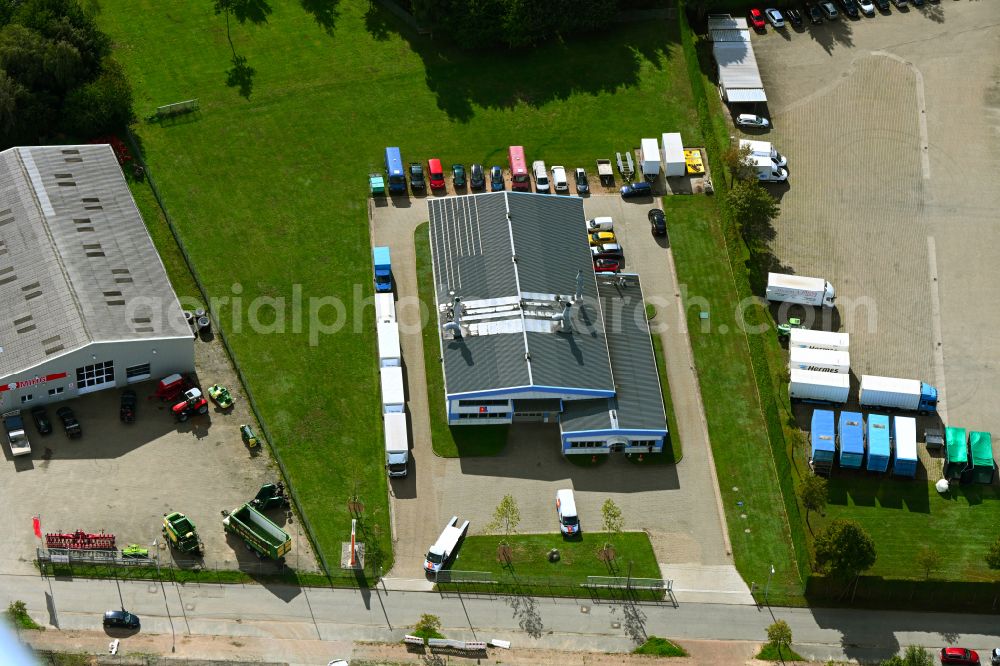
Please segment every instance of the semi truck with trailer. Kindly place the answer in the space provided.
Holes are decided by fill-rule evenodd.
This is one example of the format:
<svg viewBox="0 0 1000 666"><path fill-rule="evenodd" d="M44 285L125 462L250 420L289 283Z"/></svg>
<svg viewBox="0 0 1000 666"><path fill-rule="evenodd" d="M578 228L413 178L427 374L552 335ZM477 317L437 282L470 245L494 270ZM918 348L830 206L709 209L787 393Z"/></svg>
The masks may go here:
<svg viewBox="0 0 1000 666"><path fill-rule="evenodd" d="M389 248L384 246L373 247L374 283L376 292L391 292L393 288L392 274L390 252Z"/></svg>
<svg viewBox="0 0 1000 666"><path fill-rule="evenodd" d="M813 306L833 307L836 295L833 287L826 279L776 273L769 273L765 296L768 301L789 303Z"/></svg>
<svg viewBox="0 0 1000 666"><path fill-rule="evenodd" d="M850 373L850 360L849 353L845 351L833 351L821 349L813 349L797 347L791 347L790 352L790 368L802 370L832 373Z"/></svg>
<svg viewBox="0 0 1000 666"><path fill-rule="evenodd" d="M380 376L383 413L401 413L405 412L405 392L401 366L380 367Z"/></svg>
<svg viewBox="0 0 1000 666"><path fill-rule="evenodd" d="M395 301L392 293L376 293L374 297L376 317L376 323L396 323L396 318Z"/></svg>
<svg viewBox="0 0 1000 666"><path fill-rule="evenodd" d="M377 323L377 335L379 355L379 368L401 366L401 351L399 335L399 328L397 323Z"/></svg>
<svg viewBox="0 0 1000 666"><path fill-rule="evenodd" d="M392 478L406 477L408 470L408 425L407 414L400 412L383 414L385 445L385 464L388 476Z"/></svg>
<svg viewBox="0 0 1000 666"><path fill-rule="evenodd" d="M439 572L449 560L454 557L458 544L467 532L469 524L468 519L458 527L458 516L453 516L447 524L435 543L431 546L425 557L424 568L427 573L434 573Z"/></svg>
<svg viewBox="0 0 1000 666"><path fill-rule="evenodd" d="M865 375L861 376L859 404L864 407L877 407L913 411L923 414L937 412L938 390L933 386L917 380Z"/></svg>
<svg viewBox="0 0 1000 666"><path fill-rule="evenodd" d="M850 388L850 374L803 370L792 368L790 372L789 393L791 399L796 401L842 404L847 401Z"/></svg>
<svg viewBox="0 0 1000 666"><path fill-rule="evenodd" d="M260 557L281 561L290 550L292 543L291 537L280 527L257 510L248 502L235 509L224 516L223 525L225 532L234 534L244 541L248 547Z"/></svg>
<svg viewBox="0 0 1000 666"><path fill-rule="evenodd" d="M789 348L817 349L821 350L849 352L849 333L831 332L801 328L792 328L789 332Z"/></svg>

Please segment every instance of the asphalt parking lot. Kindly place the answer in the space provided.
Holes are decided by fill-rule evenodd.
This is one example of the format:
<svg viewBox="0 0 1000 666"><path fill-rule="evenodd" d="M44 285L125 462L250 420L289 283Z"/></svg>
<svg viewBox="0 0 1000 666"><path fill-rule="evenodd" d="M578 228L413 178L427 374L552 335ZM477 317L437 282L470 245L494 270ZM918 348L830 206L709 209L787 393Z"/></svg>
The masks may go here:
<svg viewBox="0 0 1000 666"><path fill-rule="evenodd" d="M1000 204L996 175L1000 165L1000 6L985 2L944 2L874 17L754 35L753 42L768 97L774 129L763 136L789 158L789 186L774 191L782 200L773 249L779 263L799 274L826 277L837 289L841 329L851 333L852 375L873 374L918 378L942 390L941 418L946 424L1000 433L998 370L1000 314L990 269L1000 261L996 212Z"/></svg>
<svg viewBox="0 0 1000 666"><path fill-rule="evenodd" d="M191 559L165 548L160 531L163 514L174 510L186 513L195 523L205 546L204 566L215 568L258 570L259 562L241 541L223 533L220 511L233 509L253 498L262 483L278 479L267 452L252 457L240 439L239 424L253 422L220 341L196 342L196 365L203 388L217 381L231 388L237 401L231 411L223 412L212 402L209 414L176 424L167 404L149 397L156 391L156 380L133 385L139 397L136 422L128 426L119 421L119 389L109 389L68 401L82 426L83 438L68 441L57 422L51 435L40 437L32 422L27 425L32 451L30 459L12 458L4 440L5 459L0 467L0 486L4 487L5 509L0 514L0 533L5 534L7 557L0 561L1 573L29 573L35 571L32 561L38 541L32 533L32 515L41 515L42 532L103 531L116 534L118 548L134 543L149 547L158 538L161 561ZM294 540L289 563L302 569L316 570L314 556L295 519L290 525L280 511L270 511L269 516L288 531ZM47 408L53 419L57 404Z"/></svg>

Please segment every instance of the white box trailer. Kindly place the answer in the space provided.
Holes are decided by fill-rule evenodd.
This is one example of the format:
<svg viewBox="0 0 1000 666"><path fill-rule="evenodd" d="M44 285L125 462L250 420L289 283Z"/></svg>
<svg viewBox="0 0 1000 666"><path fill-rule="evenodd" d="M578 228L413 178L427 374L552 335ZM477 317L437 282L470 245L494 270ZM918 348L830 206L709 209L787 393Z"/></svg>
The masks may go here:
<svg viewBox="0 0 1000 666"><path fill-rule="evenodd" d="M850 386L850 374L811 371L807 370L792 369L790 372L789 395L791 399L812 402L845 403L848 398Z"/></svg>
<svg viewBox="0 0 1000 666"><path fill-rule="evenodd" d="M377 332L379 352L379 367L388 367L401 366L401 353L398 324L394 322L392 323L381 323L377 324Z"/></svg>
<svg viewBox="0 0 1000 666"><path fill-rule="evenodd" d="M768 301L785 302L805 305L833 307L835 299L835 292L833 287L826 279L775 273L769 273L765 296Z"/></svg>
<svg viewBox="0 0 1000 666"><path fill-rule="evenodd" d="M405 392L402 371L400 366L380 368L380 376L383 414L394 413L401 413L405 412Z"/></svg>
<svg viewBox="0 0 1000 666"><path fill-rule="evenodd" d="M660 167L660 152L659 145L656 138L643 138L641 141L641 170L644 176L650 179L654 179L659 175Z"/></svg>
<svg viewBox="0 0 1000 666"><path fill-rule="evenodd" d="M376 293L374 298L375 300L376 323L396 323L396 318L395 301L392 293Z"/></svg>
<svg viewBox="0 0 1000 666"><path fill-rule="evenodd" d="M845 351L836 351L795 347L790 349L790 369L835 373L850 373L850 362L849 353Z"/></svg>
<svg viewBox="0 0 1000 666"><path fill-rule="evenodd" d="M389 477L406 477L408 470L408 421L406 413L389 413L383 415L385 442L385 465Z"/></svg>
<svg viewBox="0 0 1000 666"><path fill-rule="evenodd" d="M806 329L793 328L790 332L789 348L822 349L832 351L849 351L849 334Z"/></svg>
<svg viewBox="0 0 1000 666"><path fill-rule="evenodd" d="M681 133L663 133L662 139L663 169L666 177L679 177L686 175L686 164Z"/></svg>

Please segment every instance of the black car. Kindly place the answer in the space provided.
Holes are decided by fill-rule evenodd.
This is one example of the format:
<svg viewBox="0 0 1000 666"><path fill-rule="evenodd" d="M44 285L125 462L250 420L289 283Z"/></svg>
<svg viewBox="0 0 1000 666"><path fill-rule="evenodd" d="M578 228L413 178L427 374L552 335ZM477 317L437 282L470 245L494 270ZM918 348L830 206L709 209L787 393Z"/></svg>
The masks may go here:
<svg viewBox="0 0 1000 666"><path fill-rule="evenodd" d="M798 9L790 8L783 11L784 16L795 28L799 28L803 26L803 17L801 12Z"/></svg>
<svg viewBox="0 0 1000 666"><path fill-rule="evenodd" d="M581 194L588 193L589 191L589 181L586 173L583 168L576 168L574 172L575 184L577 192Z"/></svg>
<svg viewBox="0 0 1000 666"><path fill-rule="evenodd" d="M65 406L58 409L56 413L63 425L67 438L74 439L82 436L82 429L71 408Z"/></svg>
<svg viewBox="0 0 1000 666"><path fill-rule="evenodd" d="M886 13L890 11L890 5L889 0L872 0L880 12Z"/></svg>
<svg viewBox="0 0 1000 666"><path fill-rule="evenodd" d="M409 167L411 190L425 192L426 190L426 182L422 165L419 163L410 163Z"/></svg>
<svg viewBox="0 0 1000 666"><path fill-rule="evenodd" d="M31 409L31 414L37 429L41 435L49 435L52 431L52 426L45 408L46 407L38 406Z"/></svg>
<svg viewBox="0 0 1000 666"><path fill-rule="evenodd" d="M839 17L839 13L832 0L823 0L818 4L823 14L825 19L832 21L837 19Z"/></svg>
<svg viewBox="0 0 1000 666"><path fill-rule="evenodd" d="M500 191L505 189L505 185L503 171L501 167L495 165L490 167L490 181L491 191Z"/></svg>
<svg viewBox="0 0 1000 666"><path fill-rule="evenodd" d="M625 185L620 188L620 194L623 199L638 198L652 196L652 187L650 183L643 181L638 182Z"/></svg>
<svg viewBox="0 0 1000 666"><path fill-rule="evenodd" d="M856 19L860 17L860 13L854 0L839 0L839 3L844 13L849 17L853 19Z"/></svg>
<svg viewBox="0 0 1000 666"><path fill-rule="evenodd" d="M130 629L140 629L140 621L139 617L123 609L121 610L110 610L105 612L103 622L104 627L114 627Z"/></svg>
<svg viewBox="0 0 1000 666"><path fill-rule="evenodd" d="M648 217L653 235L661 236L666 235L666 224L665 215L662 209L654 208L648 212Z"/></svg>
<svg viewBox="0 0 1000 666"><path fill-rule="evenodd" d="M470 168L469 177L469 183L471 188L475 190L483 189L485 186L485 173L482 164L472 164Z"/></svg>
<svg viewBox="0 0 1000 666"><path fill-rule="evenodd" d="M805 8L806 13L810 21L814 25L818 25L823 23L823 13L819 6L813 3L806 3Z"/></svg>
<svg viewBox="0 0 1000 666"><path fill-rule="evenodd" d="M452 164L453 180L453 184L456 189L466 187L466 175L464 166L460 164Z"/></svg>

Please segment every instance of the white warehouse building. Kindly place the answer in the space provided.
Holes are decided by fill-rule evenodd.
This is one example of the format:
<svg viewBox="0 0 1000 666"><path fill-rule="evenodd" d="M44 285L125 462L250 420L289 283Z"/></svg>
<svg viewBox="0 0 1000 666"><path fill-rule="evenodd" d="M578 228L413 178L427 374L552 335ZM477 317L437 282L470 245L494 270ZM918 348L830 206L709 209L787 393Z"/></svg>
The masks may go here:
<svg viewBox="0 0 1000 666"><path fill-rule="evenodd" d="M28 408L100 390L194 369L194 338L112 150L108 144L11 148L0 153L0 342L0 411Z"/></svg>

